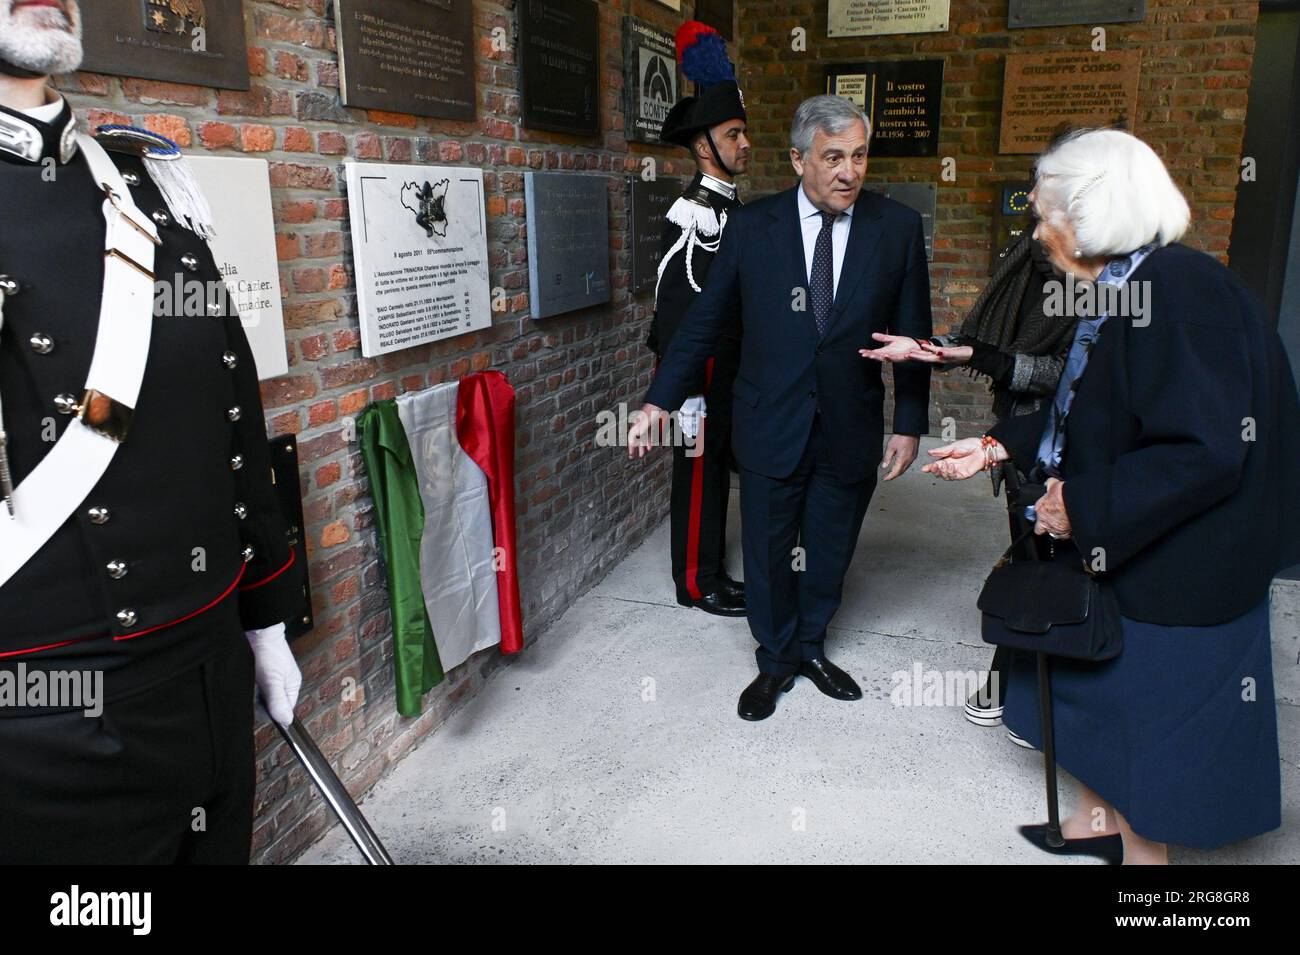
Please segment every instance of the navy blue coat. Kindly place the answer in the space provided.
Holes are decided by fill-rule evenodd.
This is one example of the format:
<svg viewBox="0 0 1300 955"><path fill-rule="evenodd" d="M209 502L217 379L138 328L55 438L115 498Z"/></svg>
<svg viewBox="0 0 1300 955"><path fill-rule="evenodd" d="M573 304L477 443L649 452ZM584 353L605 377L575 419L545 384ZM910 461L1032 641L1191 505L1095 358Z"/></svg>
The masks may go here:
<svg viewBox="0 0 1300 955"><path fill-rule="evenodd" d="M1285 351L1261 304L1236 276L1213 258L1177 243L1154 251L1131 276L1130 282L1150 282L1149 323L1144 328L1122 317L1104 323L1066 421L1066 442L1062 471L1064 501L1076 544L1087 559L1100 547L1124 615L1146 622L1170 626L1206 626L1230 621L1264 601L1276 572L1300 560L1300 402ZM1041 413L1003 420L990 431L1010 450L1022 471L1032 465L1047 417Z"/></svg>
<svg viewBox="0 0 1300 955"><path fill-rule="evenodd" d="M854 206L847 248L829 325L819 341L811 304L798 212L796 187L733 209L703 291L687 312L658 369L645 400L663 409L676 409L695 389L718 338L738 311L743 332L739 372L733 387L733 451L740 467L774 478L788 477L797 466L811 430L814 411L819 408L837 476L846 483L872 478L882 455L884 390L880 364L857 354L859 348L878 346L871 336L876 331L928 338L932 329L929 280L920 215L900 204L864 189ZM912 362L894 366L895 400L893 431L918 436L928 432L929 365Z"/></svg>

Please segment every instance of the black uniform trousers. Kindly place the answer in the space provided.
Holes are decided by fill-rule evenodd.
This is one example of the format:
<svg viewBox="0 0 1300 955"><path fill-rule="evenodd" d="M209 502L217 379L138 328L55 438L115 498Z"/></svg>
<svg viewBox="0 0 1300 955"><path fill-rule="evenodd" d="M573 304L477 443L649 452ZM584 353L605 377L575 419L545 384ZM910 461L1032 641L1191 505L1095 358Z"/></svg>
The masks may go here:
<svg viewBox="0 0 1300 955"><path fill-rule="evenodd" d="M777 479L741 467L740 484L744 570L749 625L758 645L756 655L759 672L783 675L793 673L804 660L822 657L827 626L840 606L844 580L876 482L875 473L857 483L844 483L835 474L820 414L816 415L798 467L786 478Z"/></svg>
<svg viewBox="0 0 1300 955"><path fill-rule="evenodd" d="M204 662L176 676L121 699L106 702L100 715L88 718L81 710L0 719L0 864L248 864L250 854L254 785L252 652L234 616L220 622L203 621L220 648Z"/></svg>
<svg viewBox="0 0 1300 955"><path fill-rule="evenodd" d="M672 571L678 601L686 602L717 591L725 574L726 527L731 471L732 387L739 367L739 340L722 337L708 362L703 392L707 412L697 437L691 448L674 444L670 509L670 543Z"/></svg>

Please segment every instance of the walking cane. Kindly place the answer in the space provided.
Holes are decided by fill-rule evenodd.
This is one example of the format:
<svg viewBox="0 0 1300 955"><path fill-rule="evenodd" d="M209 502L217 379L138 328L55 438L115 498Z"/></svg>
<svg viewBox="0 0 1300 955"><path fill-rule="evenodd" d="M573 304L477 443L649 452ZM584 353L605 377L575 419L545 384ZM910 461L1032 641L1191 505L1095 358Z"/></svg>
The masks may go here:
<svg viewBox="0 0 1300 955"><path fill-rule="evenodd" d="M335 815L369 865L394 865L393 860L299 719L295 717L288 727L271 720L306 771Z"/></svg>
<svg viewBox="0 0 1300 955"><path fill-rule="evenodd" d="M1060 828L1056 759L1055 754L1050 675L1050 663L1047 653L1036 652L1039 689L1040 719L1042 731L1048 813L1048 821L1045 837L1047 845L1054 849L1065 845Z"/></svg>

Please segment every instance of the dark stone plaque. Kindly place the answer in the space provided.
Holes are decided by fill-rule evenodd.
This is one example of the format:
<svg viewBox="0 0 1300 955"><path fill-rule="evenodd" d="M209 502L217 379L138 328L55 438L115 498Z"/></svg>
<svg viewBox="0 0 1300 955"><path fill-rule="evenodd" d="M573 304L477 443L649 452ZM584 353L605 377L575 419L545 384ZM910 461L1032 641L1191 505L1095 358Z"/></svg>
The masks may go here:
<svg viewBox="0 0 1300 955"><path fill-rule="evenodd" d="M291 640L311 630L314 625L311 601L308 561L297 450L295 436L276 438L271 445L273 483L282 514L286 523L288 544L295 556L295 561L286 572L299 585L302 600L286 621L286 637Z"/></svg>
<svg viewBox="0 0 1300 955"><path fill-rule="evenodd" d="M341 92L344 105L449 119L474 120L476 113L473 10L471 0L335 0Z"/></svg>
<svg viewBox="0 0 1300 955"><path fill-rule="evenodd" d="M83 20L84 61L81 68L87 71L206 86L245 90L250 88L242 0L93 0L79 4Z"/></svg>
<svg viewBox="0 0 1300 955"><path fill-rule="evenodd" d="M530 172L525 173L525 183L531 316L538 319L608 301L611 297L609 258L608 188L605 176Z"/></svg>
<svg viewBox="0 0 1300 955"><path fill-rule="evenodd" d="M1009 0L1008 27L1013 28L1071 25L1083 25L1143 21L1146 16L1146 0Z"/></svg>
<svg viewBox="0 0 1300 955"><path fill-rule="evenodd" d="M944 60L936 59L863 62L831 65L826 68L826 91L857 103L871 119L873 128L869 151L872 157L936 156L938 150L944 67Z"/></svg>
<svg viewBox="0 0 1300 955"><path fill-rule="evenodd" d="M865 188L875 191L920 213L922 220L924 240L927 260L933 260L934 227L937 196L937 188L934 182L908 182L904 183L866 183Z"/></svg>
<svg viewBox="0 0 1300 955"><path fill-rule="evenodd" d="M663 123L678 98L678 83L673 35L632 17L623 17L624 101L626 140L647 143L658 143Z"/></svg>
<svg viewBox="0 0 1300 955"><path fill-rule="evenodd" d="M733 0L696 0L694 18L716 29L726 40L733 40L734 4Z"/></svg>
<svg viewBox="0 0 1300 955"><path fill-rule="evenodd" d="M1136 114L1141 58L1140 49L1104 52L1074 52L1035 54L1011 54L1006 57L999 149L1002 154L1039 153L1063 128L1119 126L1132 132Z"/></svg>
<svg viewBox="0 0 1300 955"><path fill-rule="evenodd" d="M646 181L634 176L631 180L632 282L632 293L636 294L655 287L663 251L662 240L668 210L685 189L684 183L676 179L660 179Z"/></svg>
<svg viewBox="0 0 1300 955"><path fill-rule="evenodd" d="M523 125L528 128L593 136L599 133L598 92L599 50L597 9L593 0L518 0L518 19Z"/></svg>

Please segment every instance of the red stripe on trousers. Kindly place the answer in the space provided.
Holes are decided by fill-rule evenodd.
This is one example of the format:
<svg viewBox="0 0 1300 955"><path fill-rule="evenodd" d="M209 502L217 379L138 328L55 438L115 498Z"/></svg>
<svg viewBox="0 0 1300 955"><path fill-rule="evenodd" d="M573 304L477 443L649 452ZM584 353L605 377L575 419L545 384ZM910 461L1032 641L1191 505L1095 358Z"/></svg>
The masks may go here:
<svg viewBox="0 0 1300 955"><path fill-rule="evenodd" d="M700 452L694 459L692 465L691 490L685 575L688 594L692 599L700 599L702 595L698 586L698 567L704 474L704 453L705 423L706 419L702 416L699 420L697 439L697 448ZM706 365L704 392L708 393L714 366L714 359L710 356Z"/></svg>

